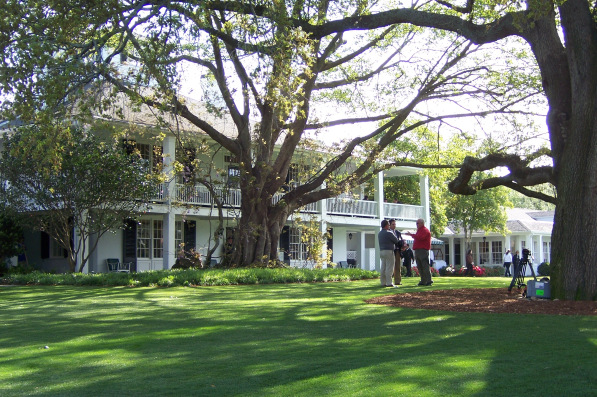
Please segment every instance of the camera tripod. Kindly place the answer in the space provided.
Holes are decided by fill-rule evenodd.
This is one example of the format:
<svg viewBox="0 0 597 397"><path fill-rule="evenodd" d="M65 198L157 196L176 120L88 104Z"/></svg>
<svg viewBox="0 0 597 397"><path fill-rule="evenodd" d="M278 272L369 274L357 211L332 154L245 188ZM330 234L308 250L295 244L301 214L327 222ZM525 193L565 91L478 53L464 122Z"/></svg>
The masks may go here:
<svg viewBox="0 0 597 397"><path fill-rule="evenodd" d="M522 254L522 258L519 263L518 267L515 269L515 273L512 279L512 281L508 289L509 293L515 284L519 290L524 288L522 295L523 299L527 294L527 290L525 280L526 269L528 265L529 266L534 280L537 281L536 275L529 259L532 258L530 250L526 249L523 249Z"/></svg>

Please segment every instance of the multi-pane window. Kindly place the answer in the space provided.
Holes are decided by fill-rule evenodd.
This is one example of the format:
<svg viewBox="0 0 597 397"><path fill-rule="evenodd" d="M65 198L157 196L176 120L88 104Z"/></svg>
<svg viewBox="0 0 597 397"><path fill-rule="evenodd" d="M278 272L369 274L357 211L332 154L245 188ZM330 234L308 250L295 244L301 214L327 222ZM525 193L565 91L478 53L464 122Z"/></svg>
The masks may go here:
<svg viewBox="0 0 597 397"><path fill-rule="evenodd" d="M479 259L479 263L480 265L485 264L487 264L489 260L489 243L487 242L482 242L480 243L479 244L480 250Z"/></svg>
<svg viewBox="0 0 597 397"><path fill-rule="evenodd" d="M192 182L195 174L195 167L196 149L192 148L184 148L176 151L176 158L182 165L182 172L178 176L178 183L187 183Z"/></svg>
<svg viewBox="0 0 597 397"><path fill-rule="evenodd" d="M289 255L291 260L306 260L308 257L308 251L306 245L301 240L301 236L299 228L292 228L291 226L289 237Z"/></svg>
<svg viewBox="0 0 597 397"><path fill-rule="evenodd" d="M142 219L137 226L137 258L163 258L163 220L153 220Z"/></svg>
<svg viewBox="0 0 597 397"><path fill-rule="evenodd" d="M139 223L137 227L137 258L149 258L151 250L151 220L142 219Z"/></svg>
<svg viewBox="0 0 597 397"><path fill-rule="evenodd" d="M175 246L177 251L179 251L184 248L182 247L183 239L183 224L182 220L179 220L175 221Z"/></svg>
<svg viewBox="0 0 597 397"><path fill-rule="evenodd" d="M287 191L295 189L296 187L306 179L307 171L307 167L304 165L295 164L291 164L288 170L288 173L285 182L284 190Z"/></svg>
<svg viewBox="0 0 597 397"><path fill-rule="evenodd" d="M231 188L238 188L240 185L240 171L238 166L236 165L229 165L228 167L227 180L227 185Z"/></svg>
<svg viewBox="0 0 597 397"><path fill-rule="evenodd" d="M57 242L52 238L50 240L50 258L61 258L65 257L64 250L64 248Z"/></svg>
<svg viewBox="0 0 597 397"><path fill-rule="evenodd" d="M502 241L492 241L492 263L494 264L498 264L502 263L503 256L502 255Z"/></svg>
<svg viewBox="0 0 597 397"><path fill-rule="evenodd" d="M153 237L152 241L153 247L153 258L163 258L163 220L153 220Z"/></svg>
<svg viewBox="0 0 597 397"><path fill-rule="evenodd" d="M155 146L148 144L144 144L136 143L135 146L139 153L142 159L146 160L152 171L157 172L161 171L163 160L162 151L163 151L161 146Z"/></svg>
<svg viewBox="0 0 597 397"><path fill-rule="evenodd" d="M543 242L543 260L547 262L550 262L550 243L548 242Z"/></svg>

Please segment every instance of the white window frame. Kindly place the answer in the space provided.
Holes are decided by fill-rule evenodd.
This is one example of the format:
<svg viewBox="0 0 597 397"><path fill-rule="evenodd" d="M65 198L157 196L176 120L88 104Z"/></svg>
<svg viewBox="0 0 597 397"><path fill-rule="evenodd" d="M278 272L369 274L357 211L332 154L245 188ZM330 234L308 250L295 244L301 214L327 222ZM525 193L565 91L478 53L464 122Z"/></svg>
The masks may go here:
<svg viewBox="0 0 597 397"><path fill-rule="evenodd" d="M49 256L51 259L64 258L64 249L55 239L51 238L50 239Z"/></svg>
<svg viewBox="0 0 597 397"><path fill-rule="evenodd" d="M175 245L177 252L184 248L182 247L183 241L183 221L181 220L176 220L175 223Z"/></svg>
<svg viewBox="0 0 597 397"><path fill-rule="evenodd" d="M490 245L488 241L483 242L482 240L479 244L479 265L483 264L484 265L489 264L490 254L489 247Z"/></svg>
<svg viewBox="0 0 597 397"><path fill-rule="evenodd" d="M301 234L299 228L290 227L289 234L289 254L290 260L301 261L307 260L308 256L308 250L306 245L301 240Z"/></svg>
<svg viewBox="0 0 597 397"><path fill-rule="evenodd" d="M502 247L502 241L498 240L491 242L492 254L492 263L494 264L498 264L502 263L503 256L502 255L503 250Z"/></svg>
<svg viewBox="0 0 597 397"><path fill-rule="evenodd" d="M137 259L156 259L163 258L163 220L153 219L141 219L138 224L137 229Z"/></svg>
<svg viewBox="0 0 597 397"><path fill-rule="evenodd" d="M547 241L543 241L543 261L546 262L551 262L550 259L550 242Z"/></svg>

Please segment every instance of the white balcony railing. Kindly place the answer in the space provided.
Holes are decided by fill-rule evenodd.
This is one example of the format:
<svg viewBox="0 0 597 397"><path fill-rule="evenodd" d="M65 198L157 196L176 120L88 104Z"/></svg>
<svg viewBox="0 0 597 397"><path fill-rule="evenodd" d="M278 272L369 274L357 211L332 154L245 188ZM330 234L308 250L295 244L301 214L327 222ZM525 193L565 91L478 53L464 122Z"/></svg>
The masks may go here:
<svg viewBox="0 0 597 397"><path fill-rule="evenodd" d="M423 206L408 205L402 204L384 203L384 218L391 218L401 220L415 220L420 218L424 218L424 210Z"/></svg>
<svg viewBox="0 0 597 397"><path fill-rule="evenodd" d="M214 201L211 193L204 185L196 185L192 186L181 184L176 184L176 200L184 203L200 205L211 205ZM225 206L234 207L240 207L241 201L240 189L228 189L216 188L215 192Z"/></svg>
<svg viewBox="0 0 597 397"><path fill-rule="evenodd" d="M165 201L166 197L167 188L167 184L162 183L157 185L155 190L152 194L151 192L150 195L149 201L159 202L164 201Z"/></svg>
<svg viewBox="0 0 597 397"><path fill-rule="evenodd" d="M327 213L330 215L353 216L357 217L378 218L378 203L374 201L364 200L359 200L348 198L331 198L326 200L327 204ZM176 184L174 194L170 194L178 201L187 204L211 206L214 201L211 193L204 185L196 185L192 186L183 184ZM424 217L424 208L420 206L388 203L384 203L384 218L393 218L403 220L414 220ZM230 207L239 208L241 203L241 195L239 189L225 189L219 188L214 190L223 202L224 206ZM167 184L161 184L158 188L152 200L155 201L166 201ZM318 203L311 203L302 208L300 212L307 212L316 213L319 209ZM283 194L276 194L272 199L272 203L277 203Z"/></svg>
<svg viewBox="0 0 597 397"><path fill-rule="evenodd" d="M378 206L377 202L365 200L359 200L347 198L331 198L327 200L327 210L328 214L332 214L352 216L361 216L375 218L377 217L378 210Z"/></svg>

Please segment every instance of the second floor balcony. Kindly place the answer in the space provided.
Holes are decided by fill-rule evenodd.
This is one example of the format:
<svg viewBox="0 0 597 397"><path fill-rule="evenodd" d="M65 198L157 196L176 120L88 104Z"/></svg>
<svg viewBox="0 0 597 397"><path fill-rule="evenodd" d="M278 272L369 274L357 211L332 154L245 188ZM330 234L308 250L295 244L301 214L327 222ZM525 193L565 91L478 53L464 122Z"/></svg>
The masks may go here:
<svg viewBox="0 0 597 397"><path fill-rule="evenodd" d="M379 203L375 201L336 197L319 202L309 204L302 208L300 212L309 213L320 213L325 202L325 212L331 216L343 216L375 219L380 217ZM176 201L182 204L211 207L215 202L212 193L204 185L173 184L174 190L170 196ZM389 203L383 203L383 218L393 218L399 220L414 220L424 217L424 206ZM239 189L218 188L214 191L225 208L240 208L241 202L241 193ZM152 201L164 203L167 199L167 184L161 184ZM272 199L273 204L278 202L283 194L276 194Z"/></svg>

